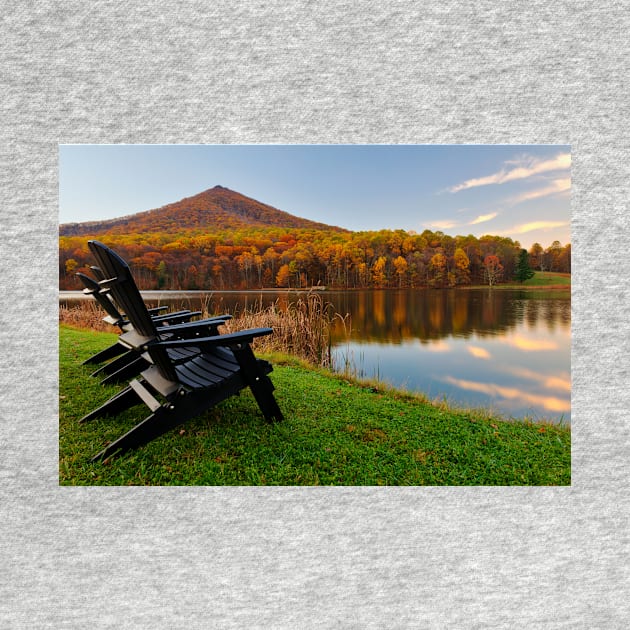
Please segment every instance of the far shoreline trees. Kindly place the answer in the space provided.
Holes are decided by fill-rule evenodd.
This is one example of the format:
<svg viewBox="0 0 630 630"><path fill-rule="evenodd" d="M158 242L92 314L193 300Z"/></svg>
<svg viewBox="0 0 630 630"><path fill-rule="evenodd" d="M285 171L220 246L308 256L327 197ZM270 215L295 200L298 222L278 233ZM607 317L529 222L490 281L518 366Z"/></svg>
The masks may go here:
<svg viewBox="0 0 630 630"><path fill-rule="evenodd" d="M487 235L479 238L472 235L452 237L441 232L426 230L420 234L398 230L351 232L309 228L284 228L273 226L207 231L200 229L183 231L179 233L147 232L130 234L114 233L60 236L59 275L61 290L80 289L75 274L78 270L90 274L89 267L93 263L86 243L91 238L97 238L115 249L129 262L141 288L172 290L198 289L205 290L278 288L307 288L313 286L336 288L446 288L484 284L492 286L498 283L526 279L525 262L530 270L571 273L571 245L555 241L545 249L537 242L526 252L518 242L506 237Z"/></svg>

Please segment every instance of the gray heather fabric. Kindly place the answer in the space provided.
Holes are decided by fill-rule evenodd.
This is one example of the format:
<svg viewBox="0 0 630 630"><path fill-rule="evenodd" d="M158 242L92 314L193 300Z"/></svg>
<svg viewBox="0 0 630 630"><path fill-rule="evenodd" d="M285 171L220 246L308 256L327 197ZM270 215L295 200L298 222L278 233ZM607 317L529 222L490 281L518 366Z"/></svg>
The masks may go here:
<svg viewBox="0 0 630 630"><path fill-rule="evenodd" d="M628 178L628 34L630 26L628 2L445 3L441 2L224 2L94 3L41 1L3 4L0 42L2 95L0 170L2 231L0 413L1 423L0 626L4 628L447 628L626 628L629 622L628 591L628 276L627 228ZM57 147L59 143L331 143L571 143L573 156L573 485L568 488L67 488L57 486Z"/></svg>

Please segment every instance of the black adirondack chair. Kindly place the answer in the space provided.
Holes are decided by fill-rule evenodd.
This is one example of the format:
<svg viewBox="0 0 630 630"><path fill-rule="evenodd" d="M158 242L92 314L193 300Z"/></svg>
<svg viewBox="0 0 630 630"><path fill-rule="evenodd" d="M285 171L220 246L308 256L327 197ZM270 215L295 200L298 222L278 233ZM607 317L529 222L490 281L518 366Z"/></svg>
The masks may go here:
<svg viewBox="0 0 630 630"><path fill-rule="evenodd" d="M256 337L272 334L272 328L262 328L221 335L198 336L198 330L189 338L162 340L158 331L146 308L126 263L113 251L98 241L90 241L89 246L107 278L99 284L110 289L132 323L133 329L120 335L121 341L139 352L143 352L150 365L124 389L100 407L79 421L86 422L95 418L116 414L133 406L143 403L153 412L144 420L93 457L92 462L139 447L214 406L245 388L250 388L266 420L279 421L284 418L273 395L274 387L268 375L273 369L269 362L255 358L251 345ZM187 351L193 354L188 360L173 360L172 351ZM193 329L194 322L177 327Z"/></svg>
<svg viewBox="0 0 630 630"><path fill-rule="evenodd" d="M140 354L119 339L116 343L86 360L83 364L101 362L109 359L113 359L98 368L91 376L104 376L102 383L107 384L124 381L138 374L149 365L147 360ZM111 299L109 289L101 287L99 283L82 273L77 273L85 286L84 293L92 295L105 311L110 314L103 319L120 329L121 333L129 332L132 328L132 324L119 312ZM194 316L200 315L201 311L180 311L164 315L154 314L155 309L147 309L162 338L177 338L178 324L187 323ZM233 317L227 314L193 322L199 334L217 334L219 326ZM184 351L173 351L171 353L173 360L180 360L188 358L192 355L192 350ZM182 337L191 337L191 330L186 328ZM99 276L103 276L99 268Z"/></svg>
<svg viewBox="0 0 630 630"><path fill-rule="evenodd" d="M102 320L119 329L119 332L124 332L130 328L130 323L118 309L113 302L108 289L104 289L99 285L98 281L83 273L77 272L77 276L84 285L83 294L92 296L99 305L107 314ZM159 314L169 307L164 306L147 309L156 324L167 325L189 321L194 317L200 315L200 311L183 310L167 314ZM128 352L128 348L118 342L85 360L83 364L98 364ZM108 364L93 374L95 375L103 371L110 374L115 371L114 366ZM102 273L98 267L91 267L97 277L102 280Z"/></svg>

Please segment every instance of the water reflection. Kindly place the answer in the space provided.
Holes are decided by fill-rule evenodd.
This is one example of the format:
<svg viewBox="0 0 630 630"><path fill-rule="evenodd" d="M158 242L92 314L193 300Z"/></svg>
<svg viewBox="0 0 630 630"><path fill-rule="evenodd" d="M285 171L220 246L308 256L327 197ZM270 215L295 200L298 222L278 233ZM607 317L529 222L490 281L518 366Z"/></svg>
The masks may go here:
<svg viewBox="0 0 630 630"><path fill-rule="evenodd" d="M453 336L467 338L474 334L495 336L512 330L526 318L530 327L537 327L541 321L546 322L550 331L570 327L570 304L569 293L535 292L528 295L527 291L454 290L450 291L384 291L374 292L362 291L326 294L326 299L330 299L340 313L351 313L354 339L397 342L406 339L416 338L425 341ZM336 331L341 335L342 331L339 326Z"/></svg>
<svg viewBox="0 0 630 630"><path fill-rule="evenodd" d="M427 393L430 398L445 398L454 405L487 408L509 417L570 421L570 292L545 292L470 290L451 291L383 292L357 292L340 295L336 305L339 311L351 313L352 334L348 339L339 325L335 330L336 342L335 356L338 365L354 365L359 375L387 380L396 385Z"/></svg>
<svg viewBox="0 0 630 630"><path fill-rule="evenodd" d="M539 395L526 392L523 388L514 388L501 386L493 383L483 383L467 381L446 376L445 381L465 390L481 393L493 398L511 401L516 401L518 405L530 405L533 407L539 407L549 412L568 413L570 410L570 401L552 396Z"/></svg>
<svg viewBox="0 0 630 630"><path fill-rule="evenodd" d="M570 292L461 289L434 291L371 291L327 292L322 296L342 315L348 313L351 330L338 319L333 329L334 358L338 367L351 366L361 375L388 381L397 386L424 392L431 398L445 398L454 405L489 408L505 416L570 421L570 329L571 321ZM235 312L276 303L282 308L298 298L299 294L286 292L212 293L189 292L185 294L165 293L147 294L148 302L197 309L202 304L212 312Z"/></svg>

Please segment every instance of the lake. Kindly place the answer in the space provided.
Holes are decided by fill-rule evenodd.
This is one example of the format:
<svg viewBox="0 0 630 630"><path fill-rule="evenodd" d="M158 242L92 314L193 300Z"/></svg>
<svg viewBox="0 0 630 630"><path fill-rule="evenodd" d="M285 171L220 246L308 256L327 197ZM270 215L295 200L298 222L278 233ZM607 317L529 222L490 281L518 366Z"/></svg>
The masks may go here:
<svg viewBox="0 0 630 630"><path fill-rule="evenodd" d="M401 388L425 393L431 400L445 400L453 406L489 409L505 417L570 423L571 392L570 360L571 348L571 312L570 291L490 289L437 290L327 291L321 294L342 315L349 314L344 326L339 319L333 329L333 360L338 369L348 365L360 376L375 377ZM197 311L202 303L211 304L211 310L232 313L261 304L298 299L300 293L271 291L229 292L170 292L150 291L142 293L147 301L163 304L171 302ZM82 295L77 292L62 292L59 299L66 301Z"/></svg>

